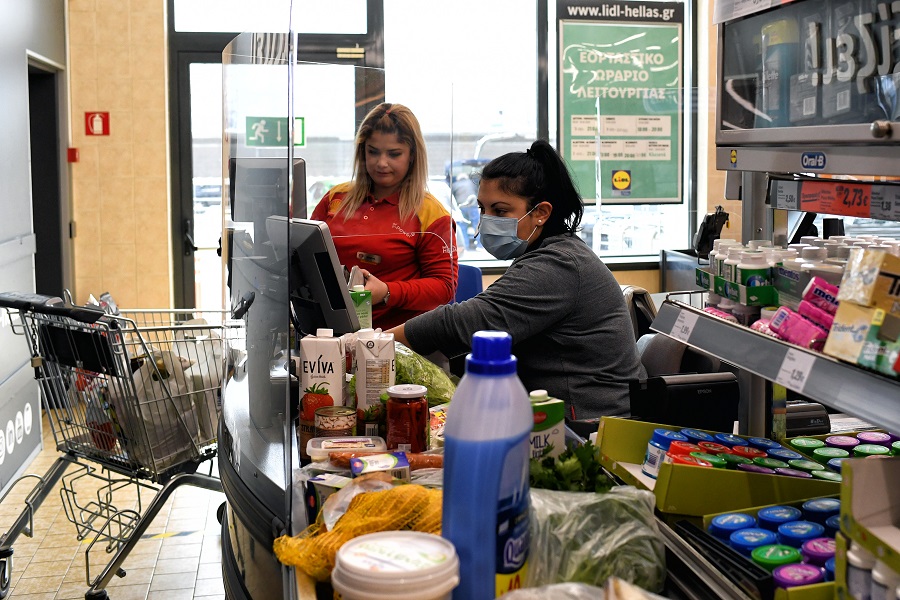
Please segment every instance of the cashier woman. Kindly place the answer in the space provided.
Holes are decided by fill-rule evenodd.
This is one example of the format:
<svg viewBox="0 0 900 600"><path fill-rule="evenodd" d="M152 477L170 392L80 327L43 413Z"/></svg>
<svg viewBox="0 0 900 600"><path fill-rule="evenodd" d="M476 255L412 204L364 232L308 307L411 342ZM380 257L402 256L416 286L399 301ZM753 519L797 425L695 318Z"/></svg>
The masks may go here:
<svg viewBox="0 0 900 600"><path fill-rule="evenodd" d="M423 356L438 351L451 358L469 351L473 333L480 330L502 330L511 333L520 378L528 390L546 389L551 395L566 401L567 418L580 420L606 415L624 416L629 413L629 381L644 376L621 288L607 267L575 232L583 215L583 202L562 159L548 143L539 139L526 152L512 152L492 160L483 170L477 201L482 214L479 234L484 248L498 259L514 259L504 275L475 297L462 303L441 305L390 330L398 340Z"/></svg>

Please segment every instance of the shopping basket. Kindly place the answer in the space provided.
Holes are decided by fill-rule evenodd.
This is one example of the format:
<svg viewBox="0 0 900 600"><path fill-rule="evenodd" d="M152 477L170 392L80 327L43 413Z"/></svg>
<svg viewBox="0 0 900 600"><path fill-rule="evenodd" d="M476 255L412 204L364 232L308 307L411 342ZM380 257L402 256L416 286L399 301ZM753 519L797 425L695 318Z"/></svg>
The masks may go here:
<svg viewBox="0 0 900 600"><path fill-rule="evenodd" d="M0 307L6 308L15 333L25 336L59 458L43 476L25 475L13 484L10 490L25 479L37 480L12 528L0 538L0 599L8 593L13 553L12 544L20 533L31 536L34 513L59 480L66 518L76 526L78 540L91 540L85 554L87 598L106 598L105 587L114 575L125 576L120 566L175 488L185 484L221 492L221 481L211 473L217 446L216 438L221 386L225 368L223 336L226 321L224 312L192 310L131 310L109 315L101 308L76 306L55 297L9 292L0 294ZM100 575L92 578L90 555L95 545L114 555ZM130 499L127 506L115 506L116 494L130 485L137 490L137 501ZM199 465L209 460L210 474L197 473ZM89 493L77 493L88 481L94 485Z"/></svg>

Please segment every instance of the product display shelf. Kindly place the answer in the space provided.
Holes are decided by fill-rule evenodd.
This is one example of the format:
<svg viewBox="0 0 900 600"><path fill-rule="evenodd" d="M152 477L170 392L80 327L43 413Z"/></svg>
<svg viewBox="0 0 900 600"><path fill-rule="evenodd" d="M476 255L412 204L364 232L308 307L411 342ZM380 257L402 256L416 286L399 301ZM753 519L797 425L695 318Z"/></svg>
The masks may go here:
<svg viewBox="0 0 900 600"><path fill-rule="evenodd" d="M660 307L651 329L680 340L688 345L716 356L724 361L772 382L776 382L834 409L847 413L891 431L900 431L900 382L859 368L815 352L806 350L752 330L714 317L696 308L667 299Z"/></svg>

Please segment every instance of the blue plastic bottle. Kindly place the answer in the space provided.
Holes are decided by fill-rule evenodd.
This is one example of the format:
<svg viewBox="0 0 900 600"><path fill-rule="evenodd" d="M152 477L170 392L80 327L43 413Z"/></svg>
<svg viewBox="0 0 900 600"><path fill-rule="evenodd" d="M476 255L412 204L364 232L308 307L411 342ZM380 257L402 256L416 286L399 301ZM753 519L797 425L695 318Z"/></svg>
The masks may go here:
<svg viewBox="0 0 900 600"><path fill-rule="evenodd" d="M445 426L445 454L442 535L454 544L460 563L460 583L453 593L455 600L493 598L507 591L524 587L529 545L529 484L530 432L534 421L527 391L516 374L516 358L511 355L511 336L505 332L481 331L474 334L471 353L466 358L466 371L451 401Z"/></svg>

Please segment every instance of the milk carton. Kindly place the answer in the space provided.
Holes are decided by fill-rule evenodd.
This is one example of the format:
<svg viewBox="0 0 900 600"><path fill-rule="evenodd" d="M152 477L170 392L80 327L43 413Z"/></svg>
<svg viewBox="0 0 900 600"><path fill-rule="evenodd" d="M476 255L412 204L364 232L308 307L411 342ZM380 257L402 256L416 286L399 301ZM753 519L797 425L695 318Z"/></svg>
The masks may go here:
<svg viewBox="0 0 900 600"><path fill-rule="evenodd" d="M298 430L298 441L301 458L309 458L306 454L307 443L315 436L314 418L316 409L326 406L342 405L345 376L345 357L343 344L340 338L334 338L332 329L317 329L316 334L306 336L300 340L301 358L300 404Z"/></svg>
<svg viewBox="0 0 900 600"><path fill-rule="evenodd" d="M361 330L358 334L356 354L357 371L356 380L357 433L361 435L386 437L385 417L386 413L385 406L380 397L387 389L395 384L396 369L394 338L393 334L370 330Z"/></svg>
<svg viewBox="0 0 900 600"><path fill-rule="evenodd" d="M533 390L529 395L533 411L534 421L530 438L532 458L539 459L543 456L546 448L552 446L548 456L559 456L565 449L564 416L564 402L559 399L551 398L546 390Z"/></svg>

